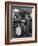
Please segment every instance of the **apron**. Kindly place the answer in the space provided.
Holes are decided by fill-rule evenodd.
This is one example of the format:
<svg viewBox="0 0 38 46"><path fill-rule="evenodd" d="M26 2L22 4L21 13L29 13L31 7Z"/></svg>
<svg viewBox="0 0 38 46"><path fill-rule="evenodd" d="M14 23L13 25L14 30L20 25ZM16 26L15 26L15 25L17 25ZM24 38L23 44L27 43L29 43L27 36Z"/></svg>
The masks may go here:
<svg viewBox="0 0 38 46"><path fill-rule="evenodd" d="M16 35L19 36L21 35L21 29L22 28L18 27L16 29Z"/></svg>

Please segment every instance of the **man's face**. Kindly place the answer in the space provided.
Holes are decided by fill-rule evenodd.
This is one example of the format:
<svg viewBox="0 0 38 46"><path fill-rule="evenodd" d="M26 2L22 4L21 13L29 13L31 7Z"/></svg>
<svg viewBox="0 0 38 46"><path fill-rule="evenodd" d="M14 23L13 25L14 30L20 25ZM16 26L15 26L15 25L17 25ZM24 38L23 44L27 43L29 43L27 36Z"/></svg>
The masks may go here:
<svg viewBox="0 0 38 46"><path fill-rule="evenodd" d="M22 22L22 26L24 26L24 22Z"/></svg>
<svg viewBox="0 0 38 46"><path fill-rule="evenodd" d="M25 20L22 20L21 24L23 25L21 26L24 26Z"/></svg>

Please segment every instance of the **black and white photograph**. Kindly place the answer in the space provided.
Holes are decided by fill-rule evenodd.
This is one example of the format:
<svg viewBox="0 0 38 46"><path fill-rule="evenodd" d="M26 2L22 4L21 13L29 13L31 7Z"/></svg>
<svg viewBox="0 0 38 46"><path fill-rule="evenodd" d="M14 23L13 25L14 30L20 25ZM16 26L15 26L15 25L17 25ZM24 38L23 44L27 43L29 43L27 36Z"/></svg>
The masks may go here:
<svg viewBox="0 0 38 46"><path fill-rule="evenodd" d="M28 43L32 43L37 42L37 4L35 3L29 3L17 2L6 2L6 7L5 5L6 11L6 17L5 15L6 19L6 28L5 37L6 43L13 44Z"/></svg>
<svg viewBox="0 0 38 46"><path fill-rule="evenodd" d="M18 6L14 7L16 6L12 7L11 11L12 9L11 21L11 33L13 38L21 38L28 37L32 37L32 15L31 17L32 9L34 7L18 7L20 6L16 7Z"/></svg>

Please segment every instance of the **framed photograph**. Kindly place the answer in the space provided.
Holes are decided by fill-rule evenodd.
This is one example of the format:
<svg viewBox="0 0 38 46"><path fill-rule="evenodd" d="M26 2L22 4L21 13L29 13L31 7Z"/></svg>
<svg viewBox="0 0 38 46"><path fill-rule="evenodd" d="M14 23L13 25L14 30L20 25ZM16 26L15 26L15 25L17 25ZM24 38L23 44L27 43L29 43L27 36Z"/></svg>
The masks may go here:
<svg viewBox="0 0 38 46"><path fill-rule="evenodd" d="M21 44L26 43L32 43L37 42L37 4L36 3L32 3L18 2L11 2L7 1L6 3L5 1L5 44L9 44L7 45L12 44L20 44L23 43Z"/></svg>

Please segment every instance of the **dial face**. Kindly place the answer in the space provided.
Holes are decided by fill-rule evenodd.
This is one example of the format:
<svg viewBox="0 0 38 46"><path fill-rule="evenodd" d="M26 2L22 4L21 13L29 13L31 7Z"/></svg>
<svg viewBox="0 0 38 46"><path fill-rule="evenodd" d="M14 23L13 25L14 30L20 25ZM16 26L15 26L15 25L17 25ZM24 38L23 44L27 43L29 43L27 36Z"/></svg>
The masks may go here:
<svg viewBox="0 0 38 46"><path fill-rule="evenodd" d="M19 36L21 35L21 29L22 28L18 27L16 29L16 35Z"/></svg>

